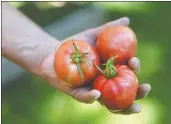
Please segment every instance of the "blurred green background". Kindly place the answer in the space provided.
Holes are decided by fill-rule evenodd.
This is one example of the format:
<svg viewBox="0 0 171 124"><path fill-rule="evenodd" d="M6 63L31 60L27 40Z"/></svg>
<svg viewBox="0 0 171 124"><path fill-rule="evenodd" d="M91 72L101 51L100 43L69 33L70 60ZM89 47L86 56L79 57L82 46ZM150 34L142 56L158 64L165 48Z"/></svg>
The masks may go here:
<svg viewBox="0 0 171 124"><path fill-rule="evenodd" d="M57 91L42 80L35 76L29 73L13 80L7 85L2 85L2 123L5 124L170 124L171 122L171 65L171 19L171 2L9 2L15 7L20 10L36 23L43 28L53 36L61 39L87 28L94 27L121 17L126 16L130 18L131 22L130 27L133 29L137 36L138 42L138 51L137 55L141 62L141 73L138 75L140 83L150 83L152 87L152 90L148 97L143 100L135 101L142 104L143 109L141 113L127 116L125 115L118 115L112 114L101 107L99 103L95 102L91 105L80 103L74 100L70 97ZM80 19L84 19L86 23L82 24ZM57 25L67 25L67 27L63 28ZM67 34L63 33L59 35L61 29ZM76 23L81 24L74 28L75 23ZM95 21L93 19L99 14ZM93 14L90 20L89 16ZM78 14L73 14L78 12Z"/></svg>

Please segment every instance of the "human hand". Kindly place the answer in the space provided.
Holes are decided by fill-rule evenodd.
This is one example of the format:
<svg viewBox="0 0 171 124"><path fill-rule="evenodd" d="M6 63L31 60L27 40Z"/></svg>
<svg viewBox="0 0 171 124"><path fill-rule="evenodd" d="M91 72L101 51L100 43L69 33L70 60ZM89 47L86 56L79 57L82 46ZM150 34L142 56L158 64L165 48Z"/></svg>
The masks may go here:
<svg viewBox="0 0 171 124"><path fill-rule="evenodd" d="M71 96L75 99L81 102L88 103L92 103L97 99L99 98L101 94L99 91L92 89L92 86L90 85L75 89L67 86L60 82L55 73L53 63L56 50L59 46L58 44L55 49L53 49L51 54L50 54L42 61L41 66L41 73L43 77L46 80L53 86L57 89ZM101 31L103 31L103 29L109 26L122 25L128 26L129 24L129 19L125 17L108 23L99 27L90 29L87 30L77 34L64 40L63 42L70 39L77 40L81 40L86 41L90 44L94 46L95 44L96 38ZM152 87L148 84L144 84L140 85L138 90L136 100L141 99L145 97L150 92L151 88ZM134 57L129 60L129 64L128 64L136 74L138 74L140 70L140 62L138 58L136 57ZM141 105L133 103L128 109L121 112L119 113L124 114L128 114L137 113L141 111Z"/></svg>

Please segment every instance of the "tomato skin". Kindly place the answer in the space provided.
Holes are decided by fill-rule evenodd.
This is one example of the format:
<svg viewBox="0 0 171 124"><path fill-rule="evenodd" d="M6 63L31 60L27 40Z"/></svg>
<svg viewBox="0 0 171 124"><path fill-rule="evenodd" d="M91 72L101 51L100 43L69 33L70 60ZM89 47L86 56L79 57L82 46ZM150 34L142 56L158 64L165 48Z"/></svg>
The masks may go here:
<svg viewBox="0 0 171 124"><path fill-rule="evenodd" d="M133 72L128 66L124 65L116 65L115 67L117 70L117 74L114 78L110 79L108 79L103 75L105 74L100 73L94 81L93 84L94 89L98 90L101 92L101 96L99 99L100 101L107 109L115 111L119 111L127 108L132 104L135 99L138 87L138 80L136 76Z"/></svg>
<svg viewBox="0 0 171 124"><path fill-rule="evenodd" d="M94 48L86 42L77 40L69 40L65 42L57 49L54 60L54 68L59 79L65 84L71 87L79 87L87 83L91 80L97 75L99 71L97 69L94 65L93 61L98 65L100 65L100 60L99 56ZM90 65L82 61L80 65L83 73L83 83L82 81L76 63L73 62L71 56L74 51L73 41L75 43L79 51L82 53L88 52L90 54L87 54L84 58L88 61Z"/></svg>
<svg viewBox="0 0 171 124"><path fill-rule="evenodd" d="M136 48L137 43L136 36L132 30L128 27L124 26L115 26L107 28L102 32L101 32L97 39L96 44L97 50L101 57L103 61L107 61L110 57L118 55L119 56L115 59L115 63L118 64L124 64L128 62L128 60L136 55Z"/></svg>

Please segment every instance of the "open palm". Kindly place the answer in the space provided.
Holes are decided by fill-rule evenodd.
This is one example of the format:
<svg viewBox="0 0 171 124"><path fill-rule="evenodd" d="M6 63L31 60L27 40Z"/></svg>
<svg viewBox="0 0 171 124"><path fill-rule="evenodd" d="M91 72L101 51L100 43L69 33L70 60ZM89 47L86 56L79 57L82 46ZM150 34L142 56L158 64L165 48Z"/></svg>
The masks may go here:
<svg viewBox="0 0 171 124"><path fill-rule="evenodd" d="M92 86L90 85L75 89L67 86L61 83L58 79L55 73L53 65L53 62L56 49L60 46L58 45L57 44L58 47L55 48L51 54L46 57L41 66L43 74L45 75L45 79L53 86L58 90L67 94L71 96L75 99L81 102L87 103L91 103L100 97L101 93L99 91L92 89ZM87 41L89 44L94 45L97 37L100 32L104 30L103 29L109 26L122 25L128 26L129 24L129 19L125 17L120 19L119 19L105 24L101 26L96 28L92 28L84 31L68 38L61 42L62 43L69 39L80 40ZM151 90L151 86L148 84L141 84L139 88L137 94L137 98L135 99L141 99L145 97L150 91ZM138 74L140 70L140 62L138 58L134 57L129 60L129 65L136 74ZM137 113L141 111L141 105L133 103L127 110L123 110L123 111L119 113L123 114L128 114Z"/></svg>

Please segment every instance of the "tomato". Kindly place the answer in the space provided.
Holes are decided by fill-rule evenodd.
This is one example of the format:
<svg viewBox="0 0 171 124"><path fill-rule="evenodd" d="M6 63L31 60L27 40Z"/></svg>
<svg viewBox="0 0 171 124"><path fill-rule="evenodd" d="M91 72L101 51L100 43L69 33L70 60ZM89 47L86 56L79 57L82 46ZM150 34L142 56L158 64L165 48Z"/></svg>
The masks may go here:
<svg viewBox="0 0 171 124"><path fill-rule="evenodd" d="M103 32L101 32L97 38L96 44L97 50L101 57L103 61L107 61L110 57L118 55L118 56L115 61L116 64L123 64L128 62L128 60L136 55L136 48L137 43L136 36L132 30L128 27L124 26L112 26L114 27L110 27L106 28Z"/></svg>
<svg viewBox="0 0 171 124"><path fill-rule="evenodd" d="M107 108L108 110L113 111L119 111L123 110L127 108L132 104L135 99L138 88L138 80L136 76L132 70L126 65L116 65L115 67L110 65L110 68L109 66L107 67L109 70L99 74L95 79L93 83L93 88L101 92L101 97L99 98L99 102ZM112 69L113 71L113 72L111 71ZM109 72L110 71L112 72Z"/></svg>
<svg viewBox="0 0 171 124"><path fill-rule="evenodd" d="M65 84L71 87L79 87L87 83L95 77L99 71L97 69L94 64L94 62L98 65L100 65L100 60L99 56L94 48L86 42L77 40L69 40L65 42L57 49L54 60L54 68L59 79Z"/></svg>

